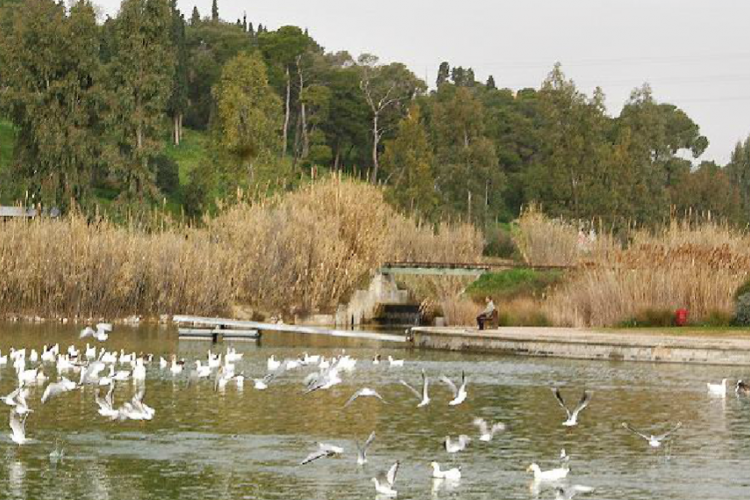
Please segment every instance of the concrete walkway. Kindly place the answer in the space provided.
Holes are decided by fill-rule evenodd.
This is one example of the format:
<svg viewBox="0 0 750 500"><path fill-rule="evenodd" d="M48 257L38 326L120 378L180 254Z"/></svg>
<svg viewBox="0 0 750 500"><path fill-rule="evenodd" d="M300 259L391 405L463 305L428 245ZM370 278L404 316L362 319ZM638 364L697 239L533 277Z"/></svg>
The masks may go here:
<svg viewBox="0 0 750 500"><path fill-rule="evenodd" d="M680 335L678 329L674 335L661 332L633 330L613 331L599 331L587 329L561 328L503 328L492 330L479 331L475 328L419 327L412 329L412 338L415 347L461 351L492 352L521 355L578 359L691 363L726 365L750 365L750 334L733 332L727 335L698 335L692 334Z"/></svg>

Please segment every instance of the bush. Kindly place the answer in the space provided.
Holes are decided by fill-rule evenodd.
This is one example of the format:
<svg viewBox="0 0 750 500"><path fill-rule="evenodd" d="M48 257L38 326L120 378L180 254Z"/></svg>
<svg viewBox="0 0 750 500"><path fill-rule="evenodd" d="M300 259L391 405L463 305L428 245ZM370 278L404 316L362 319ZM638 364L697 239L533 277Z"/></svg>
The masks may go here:
<svg viewBox="0 0 750 500"><path fill-rule="evenodd" d="M563 272L558 270L539 271L525 268L518 268L484 274L466 288L466 293L475 298L490 296L500 300L516 298L523 295L530 296L540 296L551 286L560 282L563 277Z"/></svg>
<svg viewBox="0 0 750 500"><path fill-rule="evenodd" d="M735 312L734 323L739 326L750 326L750 293L744 293L738 297L736 303Z"/></svg>
<svg viewBox="0 0 750 500"><path fill-rule="evenodd" d="M517 246L513 239L509 226L505 224L495 224L489 226L485 232L485 240L484 255L509 259L516 259L520 254Z"/></svg>
<svg viewBox="0 0 750 500"><path fill-rule="evenodd" d="M172 195L176 194L180 188L179 175L179 166L171 157L161 154L152 159L152 166L156 173L156 184L160 191L165 194Z"/></svg>
<svg viewBox="0 0 750 500"><path fill-rule="evenodd" d="M621 326L630 327L665 327L674 326L675 312L670 310L648 308L638 312L630 319L622 323Z"/></svg>

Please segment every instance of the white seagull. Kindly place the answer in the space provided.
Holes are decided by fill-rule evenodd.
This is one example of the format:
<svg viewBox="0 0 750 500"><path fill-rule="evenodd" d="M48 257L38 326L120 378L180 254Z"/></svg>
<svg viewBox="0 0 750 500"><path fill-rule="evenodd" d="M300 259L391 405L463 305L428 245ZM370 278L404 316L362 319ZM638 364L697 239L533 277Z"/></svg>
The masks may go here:
<svg viewBox="0 0 750 500"><path fill-rule="evenodd" d="M727 384L728 380L724 378L720 384L707 383L707 388L710 395L722 397L726 397L727 391Z"/></svg>
<svg viewBox="0 0 750 500"><path fill-rule="evenodd" d="M646 440L652 448L659 448L664 440L681 427L682 423L680 422L672 429L662 434L658 435L647 435L637 430L627 423L623 422L622 426L631 432Z"/></svg>
<svg viewBox="0 0 750 500"><path fill-rule="evenodd" d="M468 381L465 375L465 371L462 371L461 378L461 385L457 388L455 384L449 379L445 376L441 376L440 379L442 382L449 386L453 393L453 399L449 403L450 406L455 406L460 404L465 401L468 394L466 389Z"/></svg>
<svg viewBox="0 0 750 500"><path fill-rule="evenodd" d="M394 487L398 470L400 465L400 461L396 461L387 472L379 474L379 475L371 480L375 484L376 493L389 497L397 497L397 492Z"/></svg>
<svg viewBox="0 0 750 500"><path fill-rule="evenodd" d="M587 391L584 391L580 401L573 411L570 411L565 404L564 400L558 388L553 388L552 390L556 399L562 408L566 411L568 418L563 424L563 426L569 427L577 425L578 415L589 405L591 398L591 393Z"/></svg>
<svg viewBox="0 0 750 500"><path fill-rule="evenodd" d="M594 488L592 487L580 485L573 485L566 487L557 487L555 490L556 495L554 500L571 500L575 496L580 493L589 493L594 491Z"/></svg>
<svg viewBox="0 0 750 500"><path fill-rule="evenodd" d="M330 457L341 454L344 452L343 448L336 446L324 443L318 443L318 449L307 456L299 465L305 465L312 462L325 457Z"/></svg>
<svg viewBox="0 0 750 500"><path fill-rule="evenodd" d="M389 366L392 367L403 367L404 365L404 361L403 359L399 360L394 359L393 357L389 355L388 358Z"/></svg>
<svg viewBox="0 0 750 500"><path fill-rule="evenodd" d="M51 383L47 385L41 399L42 404L43 404L50 399L55 397L65 392L71 391L77 387L76 383L64 377L62 377L60 381L55 383Z"/></svg>
<svg viewBox="0 0 750 500"><path fill-rule="evenodd" d="M469 436L461 434L463 435L458 436L457 440L452 440L450 436L446 437L443 444L446 451L451 454L460 452L464 450L472 440Z"/></svg>
<svg viewBox="0 0 750 500"><path fill-rule="evenodd" d="M560 481L566 478L570 469L567 467L562 467L545 471L542 471L536 463L533 463L528 467L527 472L533 472L535 482L555 482Z"/></svg>
<svg viewBox="0 0 750 500"><path fill-rule="evenodd" d="M460 480L461 476L461 471L460 467L453 468L446 470L441 470L439 464L434 461L430 464L433 470L432 473L432 477L436 479L444 479L450 481L456 481Z"/></svg>
<svg viewBox="0 0 750 500"><path fill-rule="evenodd" d="M344 405L344 407L347 407L360 397L374 397L378 399L387 404L387 403L378 392L370 388L365 387L361 389L354 393Z"/></svg>
<svg viewBox="0 0 750 500"><path fill-rule="evenodd" d="M276 376L273 372L260 379L253 379L254 383L254 389L259 390L264 390L268 388L268 384L274 380Z"/></svg>
<svg viewBox="0 0 750 500"><path fill-rule="evenodd" d="M357 464L361 466L367 463L367 459L366 454L369 447L375 438L375 432L373 431L369 436L362 446L360 446L359 442L355 441L356 446L358 451Z"/></svg>
<svg viewBox="0 0 750 500"><path fill-rule="evenodd" d="M102 342L106 341L108 338L108 333L112 331L112 325L108 323L98 323L95 330L89 326L83 329L80 334L80 338L82 339L90 336L96 340Z"/></svg>
<svg viewBox="0 0 750 500"><path fill-rule="evenodd" d="M400 383L412 391L415 395L420 401L416 408L424 407L430 403L430 398L428 393L429 385L429 379L427 378L424 370L422 370L422 390L421 394L413 387L409 384L403 380L399 380Z"/></svg>
<svg viewBox="0 0 750 500"><path fill-rule="evenodd" d="M496 423L489 427L488 423L483 419L478 417L473 420L473 424L479 428L480 434L480 441L488 442L492 440L496 432L501 432L506 429L506 425L502 423Z"/></svg>
<svg viewBox="0 0 750 500"><path fill-rule="evenodd" d="M12 441L19 445L25 444L28 440L26 437L25 426L26 420L28 416L27 412L23 417L14 409L10 410L9 424L12 432L11 431L10 437Z"/></svg>

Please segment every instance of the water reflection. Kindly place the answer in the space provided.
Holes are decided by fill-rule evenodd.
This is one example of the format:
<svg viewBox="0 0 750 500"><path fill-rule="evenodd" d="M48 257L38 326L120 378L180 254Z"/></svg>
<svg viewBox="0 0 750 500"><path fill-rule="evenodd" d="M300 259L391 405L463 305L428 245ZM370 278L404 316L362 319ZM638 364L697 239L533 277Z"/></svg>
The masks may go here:
<svg viewBox="0 0 750 500"><path fill-rule="evenodd" d="M249 379L243 390L232 384L217 393L211 381L191 381L187 372L176 376L149 365L146 402L157 410L152 422L110 422L98 416L92 388L77 389L41 406L42 387L32 389L28 434L34 441L20 449L9 441L6 417L0 417L0 446L5 448L0 485L6 485L0 497L27 499L173 499L235 498L301 500L316 499L372 499L376 495L369 479L398 459L402 464L397 483L399 498L504 499L555 498L554 489L530 490L529 464L536 461L543 469L556 468L561 447L571 455L570 484L584 484L597 488L588 498L629 499L747 499L750 492L746 471L750 469L750 401L729 397L725 400L707 397L705 381L748 377L744 369L671 365L588 362L384 349L362 343L282 334L264 338L260 345L234 343L245 358L236 367L248 377L263 377L270 354L282 359L303 353L330 355L344 349L359 360L356 371L331 390L302 396L304 368L279 377L264 391L255 391ZM175 353L189 360L203 358L210 345L204 342L179 342L170 331L147 327L115 330L107 344L110 349L154 353L157 358ZM75 328L52 325L12 325L0 325L0 349L5 353L11 345L41 349L44 343L74 343L82 348ZM440 373L454 377L464 369L469 377L469 398L460 406L448 407L453 394L441 384L431 384L431 405L416 409L417 398L397 381L401 378L418 385L423 368L434 382ZM475 434L474 417L505 423L509 428L487 443L475 439L466 451L451 459L440 445L445 435ZM566 428L560 425L564 417L548 386L558 384L571 399L585 388L594 392L590 407L581 413L578 427ZM658 432L681 420L684 424L673 440L656 450L620 427L623 420L642 430ZM345 455L298 467L299 463L319 440L345 448ZM462 466L463 477L458 484L432 481L429 463L434 460L447 467ZM366 467L356 467L356 440L360 440L376 431ZM363 397L344 410L345 401L364 385L376 389L390 404ZM8 394L15 382L11 367L0 369L0 394ZM371 364L376 353L406 360L405 368L389 368L387 363ZM58 438L65 446L65 459L53 465L48 458ZM131 398L135 387L126 382L114 393L117 403Z"/></svg>

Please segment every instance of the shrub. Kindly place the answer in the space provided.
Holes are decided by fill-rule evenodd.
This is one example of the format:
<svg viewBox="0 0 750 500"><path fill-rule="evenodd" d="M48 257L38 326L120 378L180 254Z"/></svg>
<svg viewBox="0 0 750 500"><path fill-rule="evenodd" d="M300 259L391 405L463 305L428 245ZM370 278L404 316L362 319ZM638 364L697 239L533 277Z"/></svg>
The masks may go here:
<svg viewBox="0 0 750 500"><path fill-rule="evenodd" d="M750 293L744 293L737 298L735 309L734 323L739 326L750 326Z"/></svg>
<svg viewBox="0 0 750 500"><path fill-rule="evenodd" d="M172 195L178 192L180 186L179 175L179 167L175 160L166 155L162 154L155 157L152 161L152 166L156 173L156 185L162 193Z"/></svg>
<svg viewBox="0 0 750 500"><path fill-rule="evenodd" d="M508 225L502 224L495 224L487 227L485 231L485 240L484 255L509 259L513 259L519 256L519 252Z"/></svg>

